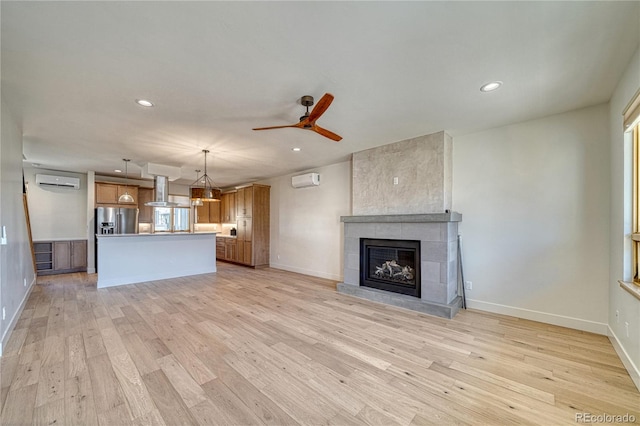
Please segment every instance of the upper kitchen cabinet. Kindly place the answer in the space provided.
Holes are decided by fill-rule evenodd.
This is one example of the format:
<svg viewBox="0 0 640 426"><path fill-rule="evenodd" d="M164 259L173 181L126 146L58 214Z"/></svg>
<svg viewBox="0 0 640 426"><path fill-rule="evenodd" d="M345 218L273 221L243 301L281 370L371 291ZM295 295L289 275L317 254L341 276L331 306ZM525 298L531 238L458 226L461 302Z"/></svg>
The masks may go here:
<svg viewBox="0 0 640 426"><path fill-rule="evenodd" d="M220 218L222 223L232 223L236 222L236 192L230 192L222 194L221 207Z"/></svg>
<svg viewBox="0 0 640 426"><path fill-rule="evenodd" d="M210 202L203 202L203 206L196 206L196 218L195 223L221 223L221 202L217 201L212 201Z"/></svg>
<svg viewBox="0 0 640 426"><path fill-rule="evenodd" d="M153 223L153 207L144 205L148 202L154 201L153 190L152 188L147 188L139 187L138 190L138 195L137 199L139 211L138 219L140 223Z"/></svg>
<svg viewBox="0 0 640 426"><path fill-rule="evenodd" d="M236 196L236 217L252 217L253 191L253 185L248 187L238 189Z"/></svg>
<svg viewBox="0 0 640 426"><path fill-rule="evenodd" d="M221 202L219 201L215 201L213 202L209 202L209 223L221 223Z"/></svg>
<svg viewBox="0 0 640 426"><path fill-rule="evenodd" d="M126 205L137 204L138 194L138 187L136 186L97 182L95 185L96 203L98 205L111 205L124 204ZM123 193L128 192L134 199L134 203L119 203L118 200Z"/></svg>

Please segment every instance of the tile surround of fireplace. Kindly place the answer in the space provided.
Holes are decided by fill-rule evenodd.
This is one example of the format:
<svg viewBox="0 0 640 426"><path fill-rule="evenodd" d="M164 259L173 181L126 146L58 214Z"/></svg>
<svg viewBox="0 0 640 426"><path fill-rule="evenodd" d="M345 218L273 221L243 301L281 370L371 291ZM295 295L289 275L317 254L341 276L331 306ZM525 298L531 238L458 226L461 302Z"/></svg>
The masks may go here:
<svg viewBox="0 0 640 426"><path fill-rule="evenodd" d="M444 213L397 215L343 216L340 221L344 223L344 282L337 285L339 292L451 319L461 307L461 299L457 293L458 264L457 247L458 222L462 221L462 215L456 212ZM361 238L384 240L404 240L419 241L420 251L420 297L416 297L363 286L361 286Z"/></svg>

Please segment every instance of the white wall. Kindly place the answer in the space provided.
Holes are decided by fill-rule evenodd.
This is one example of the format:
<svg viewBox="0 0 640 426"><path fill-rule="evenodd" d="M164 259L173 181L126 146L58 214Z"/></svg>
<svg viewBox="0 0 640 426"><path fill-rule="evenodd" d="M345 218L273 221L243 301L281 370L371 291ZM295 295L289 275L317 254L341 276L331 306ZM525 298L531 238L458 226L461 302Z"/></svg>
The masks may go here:
<svg viewBox="0 0 640 426"><path fill-rule="evenodd" d="M28 185L28 199L33 241L43 240L68 239L85 239L94 232L88 230L87 205L87 174L58 171L36 168L24 168L25 180ZM35 180L35 174L45 174L76 177L80 179L80 190L67 188L47 187L36 185Z"/></svg>
<svg viewBox="0 0 640 426"><path fill-rule="evenodd" d="M6 316L4 320L0 319L0 355L7 341L32 286L36 282L34 273L23 205L22 186L22 138L20 129L2 100L0 109L1 121L0 148L0 225L6 227L7 245L0 245L0 305L6 310Z"/></svg>
<svg viewBox="0 0 640 426"><path fill-rule="evenodd" d="M638 50L620 81L610 101L610 144L611 170L610 207L611 211L610 238L609 311L608 321L610 337L620 356L635 382L640 390L640 300L636 299L619 286L618 280L631 281L631 244L628 236L631 231L631 214L632 144L631 137L623 134L622 111L640 87L640 50ZM630 323L629 338L625 335L624 322ZM620 314L619 321L614 317L617 310Z"/></svg>
<svg viewBox="0 0 640 426"><path fill-rule="evenodd" d="M291 174L260 182L271 185L271 232L270 263L272 267L335 280L341 280L343 271L343 227L339 217L351 215L351 160L303 172L318 172L321 176L321 186L295 189L291 185Z"/></svg>
<svg viewBox="0 0 640 426"><path fill-rule="evenodd" d="M610 175L609 164L608 106L606 104L454 138L453 209L464 214L460 225L465 279L473 282L473 288L467 295L470 307L606 334L608 306L609 208Z"/></svg>

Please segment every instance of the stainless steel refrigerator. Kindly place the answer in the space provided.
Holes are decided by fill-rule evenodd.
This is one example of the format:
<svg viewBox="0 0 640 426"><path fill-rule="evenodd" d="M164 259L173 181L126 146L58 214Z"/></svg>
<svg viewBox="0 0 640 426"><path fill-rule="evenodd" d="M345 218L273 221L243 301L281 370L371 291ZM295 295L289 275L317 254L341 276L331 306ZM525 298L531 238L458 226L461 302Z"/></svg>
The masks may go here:
<svg viewBox="0 0 640 426"><path fill-rule="evenodd" d="M138 234L138 219L139 209L134 207L98 207L96 210L95 220L96 226L96 234L104 235L107 234Z"/></svg>

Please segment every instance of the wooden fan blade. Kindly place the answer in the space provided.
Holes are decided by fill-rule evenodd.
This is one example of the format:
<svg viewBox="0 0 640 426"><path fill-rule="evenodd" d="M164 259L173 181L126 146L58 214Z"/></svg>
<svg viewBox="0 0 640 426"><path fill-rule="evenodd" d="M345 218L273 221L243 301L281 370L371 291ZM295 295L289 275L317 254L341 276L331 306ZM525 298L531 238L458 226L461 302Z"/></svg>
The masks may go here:
<svg viewBox="0 0 640 426"><path fill-rule="evenodd" d="M333 101L334 97L331 93L326 93L315 106L309 115L308 120L311 123L315 122L327 109Z"/></svg>
<svg viewBox="0 0 640 426"><path fill-rule="evenodd" d="M321 135L333 140L337 142L341 140L343 138L342 137L326 129L320 127L316 125L310 130L313 130Z"/></svg>
<svg viewBox="0 0 640 426"><path fill-rule="evenodd" d="M301 127L297 124L292 124L294 125L288 125L274 126L268 127L254 128L251 130L266 130L283 128L296 127Z"/></svg>

